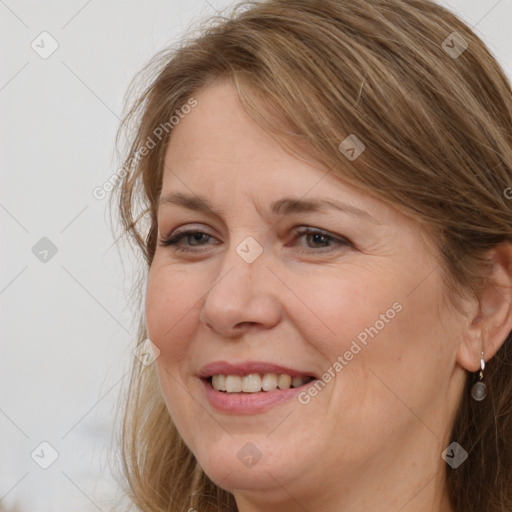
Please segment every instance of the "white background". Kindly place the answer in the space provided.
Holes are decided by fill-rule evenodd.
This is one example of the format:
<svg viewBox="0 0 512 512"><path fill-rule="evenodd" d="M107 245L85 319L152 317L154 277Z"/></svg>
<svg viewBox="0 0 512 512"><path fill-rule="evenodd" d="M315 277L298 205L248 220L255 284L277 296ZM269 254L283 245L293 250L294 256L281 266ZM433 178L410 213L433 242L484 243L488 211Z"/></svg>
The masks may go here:
<svg viewBox="0 0 512 512"><path fill-rule="evenodd" d="M1 46L0 102L1 106L1 164L0 217L1 228L0 307L1 348L0 369L0 500L8 511L16 502L24 512L106 511L120 496L108 466L115 402L126 380L135 340L135 317L128 300L131 272L129 264L123 269L108 220L107 201L93 198L92 189L102 185L117 169L113 148L126 89L131 78L156 51L178 38L191 22L234 3L229 1L124 0L84 0L52 1L0 0ZM467 21L484 40L508 73L512 77L512 0L456 0L443 2ZM51 444L60 456L46 471L37 466L30 454L43 440ZM30 46L42 31L48 31L60 46L48 59L42 59ZM45 263L36 258L31 249L43 237L48 237L59 251ZM48 447L38 451L41 460L50 454Z"/></svg>

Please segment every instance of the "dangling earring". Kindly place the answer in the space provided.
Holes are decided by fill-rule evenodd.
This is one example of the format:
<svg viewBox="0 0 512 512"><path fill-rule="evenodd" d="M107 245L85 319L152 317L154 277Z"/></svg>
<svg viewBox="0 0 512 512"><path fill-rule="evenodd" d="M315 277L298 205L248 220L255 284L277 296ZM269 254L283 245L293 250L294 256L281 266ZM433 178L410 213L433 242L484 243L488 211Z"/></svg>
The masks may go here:
<svg viewBox="0 0 512 512"><path fill-rule="evenodd" d="M481 360L481 368L479 374L479 380L472 386L471 395L474 400L478 401L482 401L486 397L487 393L487 388L486 384L482 380L483 376L483 372L485 367L484 353L482 351Z"/></svg>

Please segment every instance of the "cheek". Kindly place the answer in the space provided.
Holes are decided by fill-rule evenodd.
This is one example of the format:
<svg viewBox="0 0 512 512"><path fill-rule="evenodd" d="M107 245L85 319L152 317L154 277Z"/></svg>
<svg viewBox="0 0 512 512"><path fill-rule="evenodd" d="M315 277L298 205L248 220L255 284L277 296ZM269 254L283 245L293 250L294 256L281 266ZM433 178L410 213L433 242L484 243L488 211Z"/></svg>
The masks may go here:
<svg viewBox="0 0 512 512"><path fill-rule="evenodd" d="M302 300L290 300L287 304L294 304L292 322L300 327L302 337L324 356L325 371L331 370L337 375L343 374L346 378L334 379L334 386L356 395L363 395L373 403L372 395L379 397L391 393L377 376L381 377L396 392L415 401L414 393L418 382L424 381L426 394L443 366L449 365L455 344L449 332L442 326L450 323L449 317L440 322L438 307L443 283L435 273L415 289L420 278L415 277L416 273L401 273L397 267L394 272L389 269L379 276L369 271L349 272L342 274L311 277L294 281L294 294ZM339 360L338 355L342 358L341 366L331 367ZM339 402L347 401L344 395ZM422 275L418 269L417 275Z"/></svg>
<svg viewBox="0 0 512 512"><path fill-rule="evenodd" d="M195 306L201 296L201 290L195 290L192 277L169 267L153 265L149 273L146 292L146 323L148 336L161 352L155 363L161 392L172 420L189 446L201 434L193 417L200 418L202 412L196 401L190 398L191 389L185 390L184 386L192 383L182 369L188 368L186 361L190 356L190 343L197 328L197 310Z"/></svg>
<svg viewBox="0 0 512 512"><path fill-rule="evenodd" d="M178 361L182 359L186 351L188 342L195 328L194 317L194 307L201 295L199 291L196 293L193 283L190 279L185 279L184 274L173 269L154 265L149 272L146 294L146 323L148 336L161 352L162 360Z"/></svg>
<svg viewBox="0 0 512 512"><path fill-rule="evenodd" d="M337 268L337 272L297 279L288 278L288 282L293 284L294 296L286 300L293 323L300 328L302 337L309 342L332 363L341 354L350 349L354 340L371 339L367 330L376 324L382 331L401 314L396 311L401 308L397 301L396 287L379 280L372 272L341 272ZM388 323L383 324L381 314Z"/></svg>

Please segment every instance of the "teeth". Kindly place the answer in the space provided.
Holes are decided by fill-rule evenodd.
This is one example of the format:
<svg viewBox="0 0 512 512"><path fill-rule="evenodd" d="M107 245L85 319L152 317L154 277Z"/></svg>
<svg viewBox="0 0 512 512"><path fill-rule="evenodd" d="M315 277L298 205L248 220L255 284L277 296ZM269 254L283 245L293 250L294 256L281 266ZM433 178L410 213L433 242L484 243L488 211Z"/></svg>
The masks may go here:
<svg viewBox="0 0 512 512"><path fill-rule="evenodd" d="M261 391L261 377L257 374L250 374L243 377L242 382L242 391L252 393Z"/></svg>
<svg viewBox="0 0 512 512"><path fill-rule="evenodd" d="M226 376L226 391L229 392L241 392L242 390L242 377L235 375L230 375Z"/></svg>
<svg viewBox="0 0 512 512"><path fill-rule="evenodd" d="M262 375L258 374L249 374L245 376L231 375L212 375L212 385L215 390L231 393L241 392L254 393L264 391L272 391L276 389L286 389L298 387L311 380L313 378L296 376L292 377L286 374L267 373Z"/></svg>
<svg viewBox="0 0 512 512"><path fill-rule="evenodd" d="M226 376L224 375L214 375L212 379L212 384L215 390L225 391L227 390L226 383Z"/></svg>
<svg viewBox="0 0 512 512"><path fill-rule="evenodd" d="M261 386L263 391L271 391L276 389L278 384L278 375L274 373L268 373L263 376L262 382L262 386Z"/></svg>
<svg viewBox="0 0 512 512"><path fill-rule="evenodd" d="M294 387L298 387L304 383L305 382L304 379L299 376L293 376L295 377L291 378L291 386Z"/></svg>
<svg viewBox="0 0 512 512"><path fill-rule="evenodd" d="M291 378L289 375L281 374L278 379L278 380L277 384L280 389L289 389L291 385Z"/></svg>

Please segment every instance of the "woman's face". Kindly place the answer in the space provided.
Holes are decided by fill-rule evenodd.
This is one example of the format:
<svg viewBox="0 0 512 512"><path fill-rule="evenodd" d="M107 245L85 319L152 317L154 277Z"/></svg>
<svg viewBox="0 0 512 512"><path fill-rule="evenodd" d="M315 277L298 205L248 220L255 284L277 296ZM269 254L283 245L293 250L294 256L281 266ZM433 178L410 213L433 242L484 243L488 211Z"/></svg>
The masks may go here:
<svg viewBox="0 0 512 512"><path fill-rule="evenodd" d="M175 425L210 478L241 500L284 501L292 497L302 503L332 499L336 493L349 495L363 480L382 495L388 482L395 486L428 469L429 477L444 464L441 458L465 376L455 359L463 323L443 301L443 286L440 268L419 237L417 225L394 209L344 183L339 177L292 157L252 121L240 105L234 88L228 82L218 82L195 96L198 105L174 127L166 158L158 220L159 239L167 240L179 232L191 232L170 246L158 245L149 273L146 301L148 335L161 352L156 362L161 390ZM326 204L316 209L283 200L344 203L339 209ZM170 199L173 193L188 198L188 207ZM208 378L215 374L216 387L229 387L227 391L214 390Z"/></svg>

